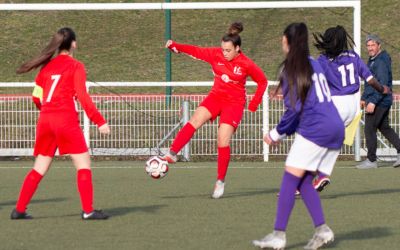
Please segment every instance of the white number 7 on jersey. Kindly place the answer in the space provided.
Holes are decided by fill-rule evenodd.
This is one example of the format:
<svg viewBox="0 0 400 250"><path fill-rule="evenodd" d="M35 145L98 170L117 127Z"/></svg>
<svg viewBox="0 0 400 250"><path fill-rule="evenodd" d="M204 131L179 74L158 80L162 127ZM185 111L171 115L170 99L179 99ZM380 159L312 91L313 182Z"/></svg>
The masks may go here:
<svg viewBox="0 0 400 250"><path fill-rule="evenodd" d="M61 75L51 75L51 80L53 80L49 93L46 99L46 102L50 102L55 89L61 77Z"/></svg>

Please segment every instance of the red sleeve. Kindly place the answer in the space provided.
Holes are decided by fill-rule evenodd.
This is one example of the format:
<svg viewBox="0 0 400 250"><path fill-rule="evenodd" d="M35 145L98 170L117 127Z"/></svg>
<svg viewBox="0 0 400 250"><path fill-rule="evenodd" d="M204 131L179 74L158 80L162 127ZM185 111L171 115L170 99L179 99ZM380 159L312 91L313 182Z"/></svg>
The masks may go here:
<svg viewBox="0 0 400 250"><path fill-rule="evenodd" d="M42 105L41 100L43 93L43 86L44 88L42 81L42 77L41 70L36 77L35 79L35 83L36 85L41 87L42 89L42 93L41 97L37 96L34 96L34 93L32 93L32 100L39 111L40 110Z"/></svg>
<svg viewBox="0 0 400 250"><path fill-rule="evenodd" d="M255 112L256 111L258 106L262 101L263 96L265 91L268 84L268 81L264 73L261 68L257 66L254 62L251 62L249 69L248 68L249 75L257 84L258 85L254 96L248 106L249 111Z"/></svg>
<svg viewBox="0 0 400 250"><path fill-rule="evenodd" d="M78 62L76 69L74 73L74 88L78 99L81 105L89 119L99 127L105 124L106 122L102 115L100 113L97 109L88 93L87 94L86 81L86 73L83 64L79 63Z"/></svg>
<svg viewBox="0 0 400 250"><path fill-rule="evenodd" d="M180 44L173 41L172 41L171 45L168 48L172 51L176 53L180 53L181 52L200 60L210 63L211 63L214 55L219 48L206 48L190 45L184 44Z"/></svg>
<svg viewBox="0 0 400 250"><path fill-rule="evenodd" d="M41 111L41 102L39 98L34 96L32 96L32 100L39 111L40 109Z"/></svg>

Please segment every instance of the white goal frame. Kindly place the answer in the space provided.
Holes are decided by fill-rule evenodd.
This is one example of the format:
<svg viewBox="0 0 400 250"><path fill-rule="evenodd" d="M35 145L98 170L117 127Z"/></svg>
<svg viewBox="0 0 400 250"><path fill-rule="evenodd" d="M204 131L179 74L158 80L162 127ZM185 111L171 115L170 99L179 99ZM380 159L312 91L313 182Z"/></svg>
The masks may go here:
<svg viewBox="0 0 400 250"><path fill-rule="evenodd" d="M333 8L338 7L353 8L353 36L355 44L354 50L360 55L361 48L361 0L344 0L340 1L271 1L249 2L197 2L175 3L55 3L21 4L0 4L0 11L39 11L62 10L166 10L211 9L266 9L321 8ZM358 130L354 148L355 160L359 161L361 159L360 152L360 135ZM267 131L269 117L266 107L263 111L265 116L263 124L263 131ZM264 142L264 161L268 161L269 147ZM87 125L89 123L86 118L83 124ZM264 98L264 104L268 102ZM88 130L84 133L88 136ZM165 86L170 86L167 82ZM7 83L2 83L6 85Z"/></svg>
<svg viewBox="0 0 400 250"><path fill-rule="evenodd" d="M176 3L53 3L31 4L0 4L0 11L19 11L17 10L32 11L61 10L166 10L199 9L273 9L296 8L323 8L346 7L353 7L353 36L355 44L355 51L360 55L361 29L361 0L343 0L341 1L271 1L249 2L198 2Z"/></svg>

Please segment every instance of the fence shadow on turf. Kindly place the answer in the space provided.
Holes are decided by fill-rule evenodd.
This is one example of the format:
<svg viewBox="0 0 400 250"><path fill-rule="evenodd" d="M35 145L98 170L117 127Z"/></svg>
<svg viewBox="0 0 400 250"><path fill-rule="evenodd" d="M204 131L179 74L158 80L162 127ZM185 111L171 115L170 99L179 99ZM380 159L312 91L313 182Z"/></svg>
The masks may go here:
<svg viewBox="0 0 400 250"><path fill-rule="evenodd" d="M160 205L141 206L123 207L119 207L106 209L105 211L112 216L121 216L126 214L139 212L150 213L155 213L159 210L168 206L169 205L162 204Z"/></svg>
<svg viewBox="0 0 400 250"><path fill-rule="evenodd" d="M34 199L29 203L32 204L48 203L57 202L62 202L68 200L67 198L63 198L59 197L57 198L39 199ZM16 200L12 200L14 201L10 201L0 202L0 209L2 209L4 205L5 206L15 206L16 202Z"/></svg>
<svg viewBox="0 0 400 250"><path fill-rule="evenodd" d="M381 189L364 191L358 192L354 192L340 193L328 195L326 194L321 195L321 199L335 199L339 197L354 196L373 195L378 195L396 193L400 193L400 189L398 188L396 189Z"/></svg>
<svg viewBox="0 0 400 250"><path fill-rule="evenodd" d="M225 191L225 192L222 198L225 199L235 198L240 197L255 196L269 194L277 194L279 191L279 189L275 188L271 189L263 189L251 190L239 192L233 192ZM204 198L209 199L211 194L212 193L209 193L205 194L196 194L188 195L168 196L164 196L160 198L168 199L172 199L193 198Z"/></svg>
<svg viewBox="0 0 400 250"><path fill-rule="evenodd" d="M393 235L393 233L389 228L385 227L373 227L369 228L366 228L358 230L356 230L348 232L342 232L335 234L335 241L332 243L328 244L325 248L329 249L330 248L339 247L342 242L347 241L357 241L367 239L382 238L387 237ZM304 243L293 244L295 245L290 245L285 249L297 249L307 244L307 242L302 242Z"/></svg>

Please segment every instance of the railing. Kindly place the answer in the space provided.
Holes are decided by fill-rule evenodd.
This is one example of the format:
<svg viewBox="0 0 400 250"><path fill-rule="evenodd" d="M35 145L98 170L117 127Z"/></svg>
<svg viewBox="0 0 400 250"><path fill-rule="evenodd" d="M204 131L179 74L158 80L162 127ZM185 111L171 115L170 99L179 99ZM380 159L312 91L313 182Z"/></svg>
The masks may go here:
<svg viewBox="0 0 400 250"><path fill-rule="evenodd" d="M172 95L170 103L167 107L165 95L102 94L91 96L101 112L106 118L112 129L111 135L105 136L99 134L95 125L91 124L82 111L81 114L82 127L93 155L150 155L165 151L171 143L177 130L161 145L159 144L171 130L178 127L181 117L181 108L183 101L189 101L189 114L193 112L206 95ZM285 109L281 98L271 98L265 93L262 106L254 114L245 109L242 121L232 139L232 155L240 157L252 157L267 160L269 156L286 155L292 143L292 137L285 139L279 147L269 147L262 142L263 132L275 127ZM0 100L0 156L18 156L31 155L34 144L36 124L38 113L31 100L31 95L1 95ZM190 156L213 156L217 154L217 146L216 142L218 125L218 120L212 123L207 123L197 131L190 144ZM189 83L173 82L168 84L164 83L88 83L89 88L95 88L99 86L125 86L129 87L158 86L210 86L212 82ZM398 133L400 129L400 97L396 94L390 114L391 124ZM398 155L386 140L381 139L378 154L385 156ZM0 83L0 87L32 87L34 83ZM355 154L352 147L344 146L340 154L351 156ZM365 155L365 143L362 131L361 134L361 155ZM254 86L254 82L247 85ZM248 95L248 102L252 96Z"/></svg>

